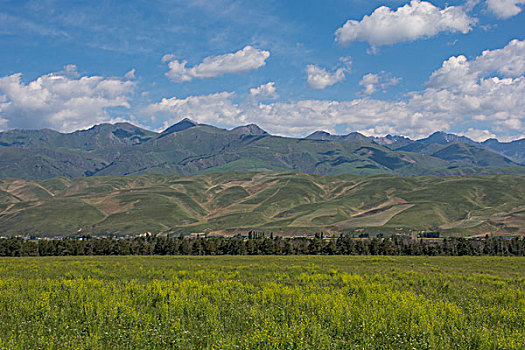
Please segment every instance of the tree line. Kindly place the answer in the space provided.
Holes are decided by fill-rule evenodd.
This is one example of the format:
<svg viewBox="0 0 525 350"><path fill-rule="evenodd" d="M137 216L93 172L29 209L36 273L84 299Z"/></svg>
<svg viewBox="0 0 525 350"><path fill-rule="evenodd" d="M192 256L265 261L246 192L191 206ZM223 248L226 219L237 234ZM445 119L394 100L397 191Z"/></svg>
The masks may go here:
<svg viewBox="0 0 525 350"><path fill-rule="evenodd" d="M344 237L325 239L320 235L314 238L297 238L267 237L254 235L249 238L205 238L161 237L157 236L128 238L94 238L87 236L80 239L61 239L25 240L21 238L0 239L0 256L45 256L118 255L408 255L428 255L461 256L465 255L480 256L484 255L497 256L525 256L525 238L483 238L479 239L447 238L434 240L412 239L405 237L356 239Z"/></svg>

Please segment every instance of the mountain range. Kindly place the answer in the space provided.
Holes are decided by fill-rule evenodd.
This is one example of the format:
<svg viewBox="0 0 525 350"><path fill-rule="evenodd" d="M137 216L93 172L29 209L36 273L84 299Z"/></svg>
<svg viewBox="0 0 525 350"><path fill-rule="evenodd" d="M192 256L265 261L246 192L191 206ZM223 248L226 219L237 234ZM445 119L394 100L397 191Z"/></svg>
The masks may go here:
<svg viewBox="0 0 525 350"><path fill-rule="evenodd" d="M442 132L437 132L424 139L414 140L401 136L369 137L356 132L345 135L332 135L323 131L317 131L304 138L281 137L272 135L253 124L238 127L228 130L184 119L159 133L147 130L128 123L102 124L70 133L61 133L50 129L34 130L11 130L0 132L0 177L10 177L26 179L44 179L56 177L64 177L150 174L194 174L214 172L245 171L294 171L313 174L335 174L348 173L361 175L390 174L405 176L436 175L487 174L501 173L512 174L525 174L525 139L507 142L490 139L480 143L466 137Z"/></svg>

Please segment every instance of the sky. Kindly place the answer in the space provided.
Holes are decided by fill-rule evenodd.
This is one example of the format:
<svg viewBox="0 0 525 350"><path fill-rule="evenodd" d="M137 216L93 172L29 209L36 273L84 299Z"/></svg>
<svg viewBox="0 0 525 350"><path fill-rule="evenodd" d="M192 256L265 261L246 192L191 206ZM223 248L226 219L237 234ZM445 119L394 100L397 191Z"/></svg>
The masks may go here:
<svg viewBox="0 0 525 350"><path fill-rule="evenodd" d="M479 141L491 138L507 141L525 137L525 0L398 1L350 0L289 0L285 1L203 0L190 1L164 0L78 0L0 0L0 130L48 128L63 132L69 132L105 122L128 122L152 130L160 131L184 118L225 128L254 123L275 135L303 137L317 130L340 134L356 131L372 136L395 135L422 138L438 130L467 136Z"/></svg>

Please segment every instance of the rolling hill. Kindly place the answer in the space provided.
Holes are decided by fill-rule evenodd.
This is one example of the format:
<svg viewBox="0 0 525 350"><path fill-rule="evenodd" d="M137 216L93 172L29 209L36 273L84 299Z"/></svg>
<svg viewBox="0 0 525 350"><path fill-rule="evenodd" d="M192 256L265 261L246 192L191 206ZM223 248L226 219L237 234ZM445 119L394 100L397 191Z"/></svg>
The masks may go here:
<svg viewBox="0 0 525 350"><path fill-rule="evenodd" d="M361 175L380 174L392 174L405 176L503 173L512 174L525 174L525 167L506 157L505 152L520 160L520 148L513 144L511 152L501 143L488 142L484 147L463 137L453 137L449 134L439 133L426 139L415 141L401 137L370 138L355 132L345 135L331 135L325 132L317 132L303 139L273 136L253 124L226 130L185 119L160 133L145 130L128 123L106 124L97 125L89 129L66 134L50 130L11 130L0 133L0 177L10 177L28 179L43 179L55 177L98 176L112 176L146 174L196 174L214 172L243 171L294 171L313 174L336 174L349 173ZM498 151L486 149L489 144Z"/></svg>
<svg viewBox="0 0 525 350"><path fill-rule="evenodd" d="M218 235L258 230L283 234L301 234L317 232L361 234L427 232L440 231L443 236L451 235L472 236L489 234L502 235L525 235L525 182L523 176L501 175L432 177L399 177L383 174L364 177L355 175L311 175L292 172L238 172L194 175L141 175L137 176L57 178L35 181L16 179L0 179L0 235L44 236L97 235L133 235L147 232L169 234L200 232Z"/></svg>

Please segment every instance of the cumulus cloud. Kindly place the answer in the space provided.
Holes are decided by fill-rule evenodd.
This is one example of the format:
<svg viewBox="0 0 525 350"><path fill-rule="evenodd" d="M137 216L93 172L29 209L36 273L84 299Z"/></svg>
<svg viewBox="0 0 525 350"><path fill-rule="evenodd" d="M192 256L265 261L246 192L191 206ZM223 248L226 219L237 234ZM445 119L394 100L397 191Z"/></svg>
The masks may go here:
<svg viewBox="0 0 525 350"><path fill-rule="evenodd" d="M266 64L266 60L270 55L270 51L261 50L251 46L247 46L236 52L222 55L206 57L200 64L192 67L186 67L187 61L181 61L174 59L174 55L165 55L161 61L168 62L169 71L165 74L172 80L178 82L186 82L194 79L198 79L221 76L226 74L237 73L241 73L260 68Z"/></svg>
<svg viewBox="0 0 525 350"><path fill-rule="evenodd" d="M390 74L382 70L379 74L369 73L363 76L358 84L364 88L361 94L366 95L370 95L379 90L377 89L383 90L390 86L396 85L400 82L401 78L394 77Z"/></svg>
<svg viewBox="0 0 525 350"><path fill-rule="evenodd" d="M324 68L314 65L307 65L306 69L307 75L307 84L309 88L314 89L323 89L327 87L335 84L345 79L345 74L350 71L351 62L349 58L341 58L340 60L341 64L340 64L339 68L336 67L332 69L332 72L329 72Z"/></svg>
<svg viewBox="0 0 525 350"><path fill-rule="evenodd" d="M135 83L130 81L113 78L106 78L98 76L79 76L74 65L69 65L61 72L44 75L26 84L22 80L21 73L0 77L0 120L3 120L1 128L50 128L61 131L71 131L88 127L111 119L106 109L114 107L122 107L129 108L130 96L134 89Z"/></svg>
<svg viewBox="0 0 525 350"><path fill-rule="evenodd" d="M173 122L187 116L207 123L232 126L254 122L271 133L290 136L303 136L317 130L335 131L335 125L348 125L348 131L359 131L369 135L401 134L414 138L424 137L438 130L459 132L479 140L496 136L501 139L508 140L525 134L525 79L519 56L523 41L512 41L502 49L484 51L481 55L471 60L461 56L450 57L430 76L425 89L411 93L402 101L386 101L369 98L360 98L348 101L306 100L287 102L262 103L247 97L245 101L235 102L236 96L229 92L205 96L195 96L182 99L173 98L151 105L146 111L149 116L161 115ZM381 80L373 78L372 84L381 84Z"/></svg>
<svg viewBox="0 0 525 350"><path fill-rule="evenodd" d="M276 93L275 82L268 82L268 83L260 85L259 87L253 88L250 89L250 95L255 98L260 99L270 98L271 99L276 98L278 97Z"/></svg>
<svg viewBox="0 0 525 350"><path fill-rule="evenodd" d="M520 6L525 4L525 0L487 0L487 8L498 17L504 19L512 17L520 13L523 10Z"/></svg>
<svg viewBox="0 0 525 350"><path fill-rule="evenodd" d="M469 117L475 120L482 120L495 124L501 124L500 118L518 120L524 118L525 105L524 101L525 93L525 78L523 77L513 79L509 78L488 77L480 78L478 82L460 83L456 85L451 85L447 88L437 88L431 87L412 97L411 102L414 106L430 114L443 117L456 123L460 123ZM507 126L516 130L520 130L519 124L515 123Z"/></svg>
<svg viewBox="0 0 525 350"><path fill-rule="evenodd" d="M525 74L525 41L521 41L516 39L511 41L503 49L487 50L483 51L482 55L474 60L474 66L475 69L481 72L487 73L496 72L506 77L517 77Z"/></svg>
<svg viewBox="0 0 525 350"><path fill-rule="evenodd" d="M495 75L496 79L498 74L503 78L517 78L522 77L525 72L525 41L515 40L510 41L503 49L487 50L483 51L482 55L477 57L473 61L469 61L464 55L454 56L443 62L442 67L433 73L428 81L427 86L440 89L447 89L458 92L461 91L474 92L483 85L493 84L496 80L491 83L486 81L480 85L480 78ZM499 84L509 83L509 79L505 80L498 80Z"/></svg>
<svg viewBox="0 0 525 350"><path fill-rule="evenodd" d="M451 57L442 63L442 67L432 73L427 83L426 95L439 93L441 101L447 95L451 99L448 103L450 108L456 103L455 109L462 105L468 109L479 109L479 118L483 118L484 112L503 113L514 113L519 112L519 107L523 106L523 88L525 68L525 41L513 40L501 49L483 51L481 55L470 61L463 55Z"/></svg>
<svg viewBox="0 0 525 350"><path fill-rule="evenodd" d="M413 0L409 3L395 10L395 11L385 6L378 7L371 15L363 17L361 21L349 20L340 28L336 32L336 42L342 45L347 45L355 41L366 41L373 47L385 45L431 37L443 32L460 32L465 34L470 31L475 20L467 15L463 8L451 6L441 9L428 2L417 0Z"/></svg>
<svg viewBox="0 0 525 350"><path fill-rule="evenodd" d="M235 96L233 92L221 92L213 94L200 96L191 96L181 99L175 97L167 99L163 98L160 102L151 104L143 110L144 114L154 117L173 117L169 121L177 120L183 118L188 118L196 120L203 123L208 123L224 125L236 125L241 118L242 111L239 106L233 103L231 99Z"/></svg>
<svg viewBox="0 0 525 350"><path fill-rule="evenodd" d="M163 117L167 119L166 126L186 117L202 122L232 127L248 123L255 123L274 134L289 136L303 136L319 129L335 132L334 128L336 124L348 123L353 130L367 130L379 125L388 124L399 133L421 136L425 136L424 132L428 130L435 130L441 123L423 118L412 118L411 111L406 102L392 102L367 99L358 99L350 101L310 100L304 100L286 103L282 102L268 103L262 103L246 101L237 104L233 100L234 94L229 92L224 92L216 94L203 96L192 96L184 99L170 98L148 106L142 113L154 117Z"/></svg>
<svg viewBox="0 0 525 350"><path fill-rule="evenodd" d="M496 135L490 131L486 129L482 129L468 128L468 130L464 132L459 132L458 135L460 136L464 136L468 137L473 140L480 142L484 141L490 138L496 138Z"/></svg>
<svg viewBox="0 0 525 350"><path fill-rule="evenodd" d="M460 122L465 118L492 124L493 131L502 134L512 134L523 133L523 126L521 121L525 116L525 69L523 61L525 60L525 41L513 40L502 49L486 50L481 55L470 61L464 56L453 56L443 62L442 66L431 75L427 83L427 89L412 96L410 103L429 114L440 115L456 123Z"/></svg>

